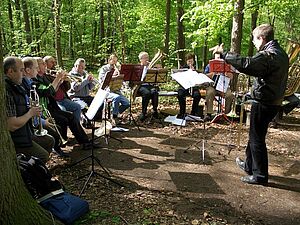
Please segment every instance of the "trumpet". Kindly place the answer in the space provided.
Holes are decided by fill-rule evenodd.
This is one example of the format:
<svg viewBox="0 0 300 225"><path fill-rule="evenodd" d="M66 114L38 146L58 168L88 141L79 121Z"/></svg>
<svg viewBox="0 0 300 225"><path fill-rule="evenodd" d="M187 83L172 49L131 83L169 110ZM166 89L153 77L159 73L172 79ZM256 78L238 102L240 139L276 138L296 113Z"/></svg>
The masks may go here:
<svg viewBox="0 0 300 225"><path fill-rule="evenodd" d="M38 128L35 132L35 135L38 136L44 136L48 134L48 131L44 129L43 130L42 121L41 115L40 115L32 118L33 127L35 127L35 121L38 121ZM30 91L30 96L29 98L30 102L30 106L33 107L39 107L39 97L36 91L36 85L32 85L33 90L32 88Z"/></svg>
<svg viewBox="0 0 300 225"><path fill-rule="evenodd" d="M56 124L56 123L49 110L43 105L43 107L42 105L43 109L45 112L47 116L51 121L56 132L58 133L60 141L60 145L65 145L67 142L68 141L64 139L61 134Z"/></svg>

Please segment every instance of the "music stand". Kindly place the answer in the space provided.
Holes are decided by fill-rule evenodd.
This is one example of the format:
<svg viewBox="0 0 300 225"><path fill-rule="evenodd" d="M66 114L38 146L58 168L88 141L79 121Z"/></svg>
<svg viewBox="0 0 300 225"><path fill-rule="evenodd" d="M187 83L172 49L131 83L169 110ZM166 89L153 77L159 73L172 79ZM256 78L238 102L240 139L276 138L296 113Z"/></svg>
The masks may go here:
<svg viewBox="0 0 300 225"><path fill-rule="evenodd" d="M144 67L143 65L135 64L122 64L121 67L120 74L124 74L124 76L123 80L125 81L129 81L129 83L137 82L141 82L141 78L143 73ZM130 101L129 116L129 120L134 122L135 126L137 126L137 127L140 132L140 129L134 118L132 114L132 88L130 88Z"/></svg>
<svg viewBox="0 0 300 225"><path fill-rule="evenodd" d="M110 171L103 166L100 161L101 160L97 158L94 153L95 130L95 121L94 117L106 98L108 94L108 92L101 89L99 89L90 106L87 112L83 114L88 121L92 124L92 137L91 142L92 146L90 155L76 162L69 167L72 167L86 160L91 159L91 163L92 163L91 167L91 171L84 175L78 178L79 179L84 178L82 177L88 176L87 180L85 181L84 185L81 190L79 196L83 194L85 190L87 185L92 177L97 175L114 183L120 186L124 186L110 178ZM105 176L95 171L95 161L96 161L106 174L108 176Z"/></svg>
<svg viewBox="0 0 300 225"><path fill-rule="evenodd" d="M165 83L167 80L168 69L162 68L155 68L151 69L147 69L147 71L144 82L153 84L153 85L157 90L158 86L156 86L160 83ZM162 118L157 118L159 119L161 124L164 126L164 124L163 120L160 119ZM153 117L153 115L151 115L151 117L149 121L149 123L152 121Z"/></svg>
<svg viewBox="0 0 300 225"><path fill-rule="evenodd" d="M215 59L209 61L210 72L217 73L219 73L218 77L216 81L217 83L219 78L220 79L222 78L222 91L225 96L226 77L225 76L226 71L227 72L232 72L231 67L231 66L221 59ZM215 123L222 119L230 123L232 123L225 113L223 108L222 105L222 96L220 96L220 100L221 102L219 103L221 106L219 111L217 115L213 118L211 122L214 123ZM221 77L222 76L223 76L225 77Z"/></svg>

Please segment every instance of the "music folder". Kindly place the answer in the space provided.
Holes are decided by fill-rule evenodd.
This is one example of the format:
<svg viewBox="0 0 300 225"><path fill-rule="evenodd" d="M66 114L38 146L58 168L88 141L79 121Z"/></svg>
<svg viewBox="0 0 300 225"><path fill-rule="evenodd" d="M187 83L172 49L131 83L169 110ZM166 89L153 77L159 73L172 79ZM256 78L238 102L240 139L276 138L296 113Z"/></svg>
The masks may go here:
<svg viewBox="0 0 300 225"><path fill-rule="evenodd" d="M167 80L168 69L164 69L164 68L159 69L153 68L155 69L147 69L147 73L144 81L147 83L165 83Z"/></svg>
<svg viewBox="0 0 300 225"><path fill-rule="evenodd" d="M143 65L135 64L122 64L121 67L120 74L124 74L124 81L141 81L142 74L144 69L144 67Z"/></svg>

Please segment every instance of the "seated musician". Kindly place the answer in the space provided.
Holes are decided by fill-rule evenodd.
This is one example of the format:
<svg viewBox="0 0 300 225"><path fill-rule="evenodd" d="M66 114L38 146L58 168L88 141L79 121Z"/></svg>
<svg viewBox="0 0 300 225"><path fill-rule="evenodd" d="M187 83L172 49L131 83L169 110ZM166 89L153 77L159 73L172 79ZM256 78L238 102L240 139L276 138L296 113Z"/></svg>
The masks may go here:
<svg viewBox="0 0 300 225"><path fill-rule="evenodd" d="M90 93L95 87L97 81L94 79L93 75L89 73L85 70L86 66L86 62L83 58L79 58L75 61L74 66L70 72L69 73L70 77L73 77L71 85L71 88L69 92L69 95L74 102L75 100L75 102L79 100L83 101L88 106L90 106L94 98L90 95ZM101 119L102 115L103 106L101 106L99 110L97 112L94 118L95 119ZM83 118L83 126L85 127L89 127L89 125L85 118Z"/></svg>
<svg viewBox="0 0 300 225"><path fill-rule="evenodd" d="M72 112L77 120L80 122L81 118L81 107L79 103L74 102L68 97L67 92L70 88L71 87L70 82L66 77L65 79L61 85L60 84L57 90L56 89L55 99L60 107L64 110ZM55 76L56 72L55 68L56 62L53 56L46 56L42 59L45 61L48 73L54 73Z"/></svg>
<svg viewBox="0 0 300 225"><path fill-rule="evenodd" d="M37 87L37 91L39 95L41 102L43 102L45 106L49 111L54 119L56 124L60 127L61 131L61 136L66 140L68 139L67 134L67 130L68 126L78 142L80 143L83 149L91 149L92 146L89 140L87 135L81 126L79 121L74 117L73 113L66 111L61 110L56 101L54 97L57 90L59 86L64 80L64 76L63 72L58 72L55 77L46 74L46 65L42 58L37 59L39 67L37 78L33 79L36 83Z"/></svg>
<svg viewBox="0 0 300 225"><path fill-rule="evenodd" d="M51 124L48 119L44 119L43 117L43 113L41 113L41 121L38 120L38 117L34 117L33 121L33 125L34 125L36 129L43 129L47 130L47 134L45 135L33 135L33 140L43 147L44 148L50 153L52 150L60 156L64 157L68 155L62 151L60 144L60 138L56 131L52 128L51 129ZM22 80L22 84L26 91L28 96L31 97L29 92L33 89L32 85L33 83L32 79L36 78L39 68L38 64L36 59L32 57L26 57L22 59L22 60L24 64L24 76ZM39 123L39 122L41 122L41 127Z"/></svg>
<svg viewBox="0 0 300 225"><path fill-rule="evenodd" d="M6 57L3 62L5 80L6 94L6 105L7 123L9 131L15 147L16 153L22 153L28 157L33 156L40 158L43 162L47 162L49 158L49 152L31 139L33 135L31 126L32 126L31 118L35 116L39 116L41 112L41 108L36 106L30 107L29 98L26 93L26 91L21 84L22 82L24 67L22 60L16 57Z"/></svg>
<svg viewBox="0 0 300 225"><path fill-rule="evenodd" d="M130 103L128 99L121 93L121 86L118 87L105 89L110 91L110 92L107 98L112 100L112 108L113 106L112 112L114 121L113 123L117 124L120 122L119 119L119 115L123 113L126 109L130 107ZM109 72L112 72L111 82L114 80L119 79L123 80L123 77L116 66L116 65L118 61L117 55L113 54L109 56L108 62L109 63L101 67L99 72L99 76L98 78L100 83L103 83L105 79Z"/></svg>
<svg viewBox="0 0 300 225"><path fill-rule="evenodd" d="M213 106L213 102L215 98L216 95L223 96L223 92L216 90L216 83L214 86L210 86L206 88L206 107L205 112L206 110L206 115L204 118L205 121L209 121L212 120L212 114L214 113ZM230 112L231 111L231 107L234 97L229 87L228 87L225 93L225 109L224 113L226 114ZM217 81L217 77L224 74L217 74L213 72L210 72L210 68L209 63L205 68L204 73L215 82ZM233 78L233 74L228 72L225 72L225 76L229 77L231 79ZM220 59L220 54L215 54L215 59Z"/></svg>
<svg viewBox="0 0 300 225"><path fill-rule="evenodd" d="M154 118L158 118L158 110L157 112L158 104L158 91L157 87L154 86L149 83L142 83L137 92L141 97L142 95L142 112L139 117L140 121L144 121L146 119L147 113L147 108L150 100L151 98L153 109L153 116ZM149 62L149 54L146 52L141 52L139 55L140 64L144 66L144 69L142 77L142 81L145 79Z"/></svg>
<svg viewBox="0 0 300 225"><path fill-rule="evenodd" d="M190 95L193 99L193 103L192 106L191 115L197 116L201 116L199 114L199 104L201 97L200 90L199 92L199 87L194 87L187 89L182 88L184 87L180 87L178 90L178 95L177 97L179 102L180 110L178 115L177 116L178 119L184 119L186 114L186 97ZM194 54L190 53L189 52L186 56L186 64L181 68L186 69L184 68L188 69L195 70L194 65Z"/></svg>

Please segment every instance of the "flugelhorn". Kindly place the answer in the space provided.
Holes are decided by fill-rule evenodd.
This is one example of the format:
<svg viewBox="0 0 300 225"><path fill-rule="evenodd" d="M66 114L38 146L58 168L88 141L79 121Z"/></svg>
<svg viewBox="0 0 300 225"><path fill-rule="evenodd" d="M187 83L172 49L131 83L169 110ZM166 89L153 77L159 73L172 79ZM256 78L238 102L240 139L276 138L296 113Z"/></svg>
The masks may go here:
<svg viewBox="0 0 300 225"><path fill-rule="evenodd" d="M60 141L60 145L65 145L67 142L68 141L64 139L61 134L56 124L56 123L49 110L43 105L43 109L45 112L47 116L50 120L52 123L55 130L59 136Z"/></svg>
<svg viewBox="0 0 300 225"><path fill-rule="evenodd" d="M38 136L43 136L47 135L48 131L44 129L43 130L41 114L38 116L36 116L32 118L32 122L34 127L36 120L38 123L38 128L35 132L35 135ZM30 91L30 98L29 96L30 102L30 106L33 107L39 107L39 97L36 91L36 85L32 85L32 89Z"/></svg>

